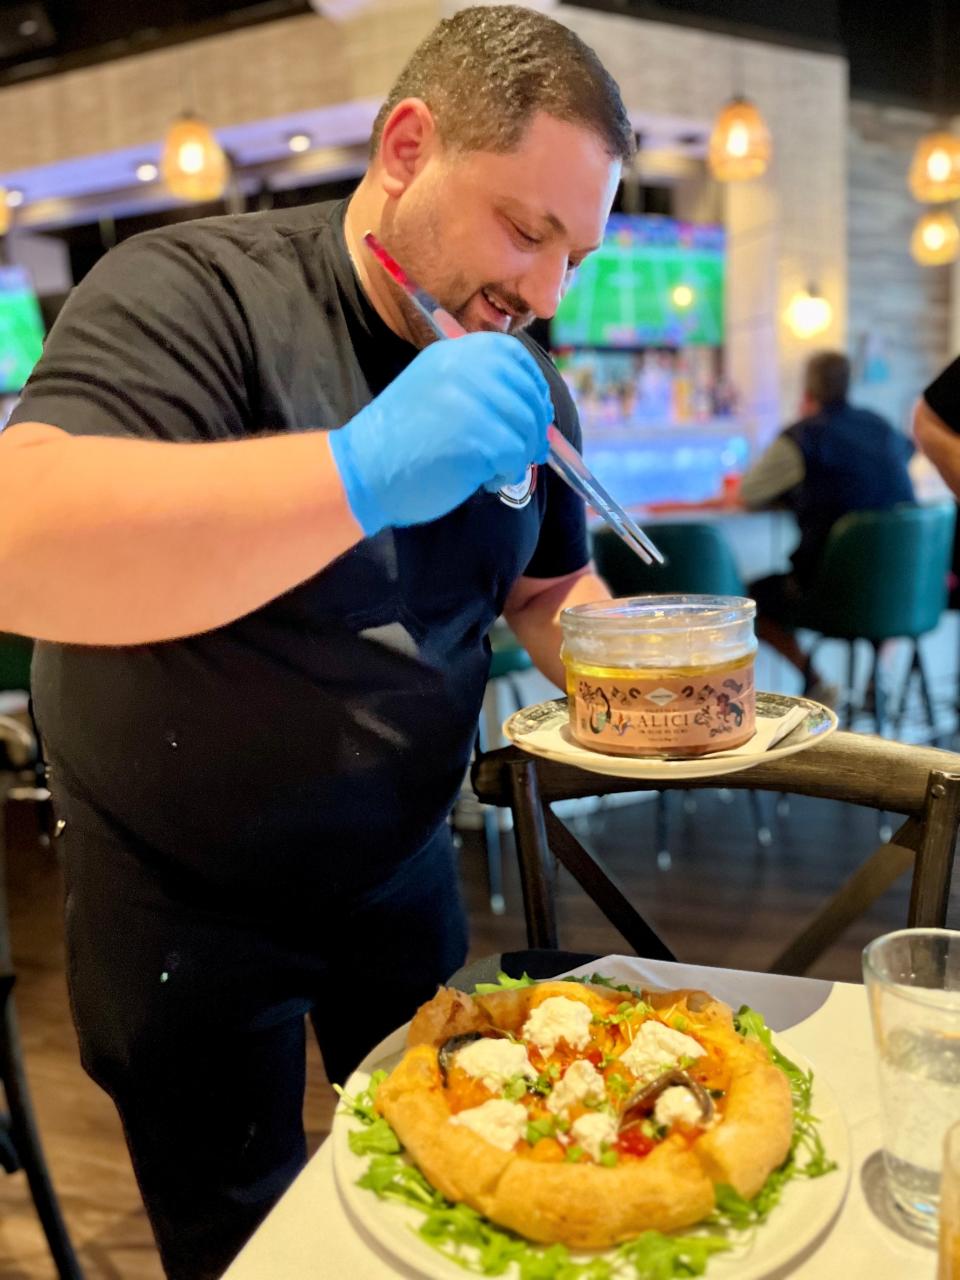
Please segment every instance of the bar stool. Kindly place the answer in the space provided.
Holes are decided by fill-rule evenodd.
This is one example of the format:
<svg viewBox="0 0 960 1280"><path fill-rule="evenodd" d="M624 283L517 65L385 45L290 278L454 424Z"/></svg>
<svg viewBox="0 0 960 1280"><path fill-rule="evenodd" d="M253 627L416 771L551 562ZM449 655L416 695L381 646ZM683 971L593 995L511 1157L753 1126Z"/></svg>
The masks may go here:
<svg viewBox="0 0 960 1280"><path fill-rule="evenodd" d="M797 606L791 624L818 633L810 658L824 639L842 640L848 645L848 678L846 726L850 728L857 642L866 640L873 648L874 727L880 737L889 723L898 735L911 685L916 676L929 728L936 731L935 711L928 677L922 657L919 640L936 628L948 604L950 566L955 523L954 502L926 506L902 505L890 510L851 513L841 518L831 529L808 600ZM910 665L892 715L887 716L887 696L880 666L880 646L892 639L908 639L912 648Z"/></svg>
<svg viewBox="0 0 960 1280"><path fill-rule="evenodd" d="M657 524L655 541L666 558L663 566L647 566L610 529L600 529L593 534L593 558L598 572L617 597L643 594L699 594L745 596L746 589L728 543L713 523L679 522ZM657 792L657 862L661 869L670 868L668 791ZM747 792L757 841L763 849L772 844L772 831L763 814L759 798L755 792ZM695 811L696 799L688 794L684 799L687 812ZM721 797L727 802L733 797L728 788L720 788Z"/></svg>

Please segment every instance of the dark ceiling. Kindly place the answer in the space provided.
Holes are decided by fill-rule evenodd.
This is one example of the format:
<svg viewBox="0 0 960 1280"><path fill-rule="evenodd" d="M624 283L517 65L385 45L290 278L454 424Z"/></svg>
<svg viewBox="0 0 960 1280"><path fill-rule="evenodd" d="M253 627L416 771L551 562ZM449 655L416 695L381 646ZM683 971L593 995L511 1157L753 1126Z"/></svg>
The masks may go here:
<svg viewBox="0 0 960 1280"><path fill-rule="evenodd" d="M960 75L955 74L955 58L947 52L960 49L960 0L773 0L578 0L582 5L654 19L842 51L849 57L853 92L924 106L936 105L960 110ZM308 0L0 0L0 86L211 32L309 11Z"/></svg>

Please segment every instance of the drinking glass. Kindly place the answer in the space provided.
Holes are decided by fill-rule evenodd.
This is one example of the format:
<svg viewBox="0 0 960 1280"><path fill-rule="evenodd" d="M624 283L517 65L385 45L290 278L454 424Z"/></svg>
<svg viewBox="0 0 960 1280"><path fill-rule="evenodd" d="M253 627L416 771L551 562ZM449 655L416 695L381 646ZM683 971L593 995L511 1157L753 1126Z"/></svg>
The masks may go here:
<svg viewBox="0 0 960 1280"><path fill-rule="evenodd" d="M879 937L864 948L863 971L872 1018L878 1062L884 1144L883 1157L892 1198L910 1220L935 1234L945 1131L960 1119L960 932L937 929L905 929Z"/></svg>

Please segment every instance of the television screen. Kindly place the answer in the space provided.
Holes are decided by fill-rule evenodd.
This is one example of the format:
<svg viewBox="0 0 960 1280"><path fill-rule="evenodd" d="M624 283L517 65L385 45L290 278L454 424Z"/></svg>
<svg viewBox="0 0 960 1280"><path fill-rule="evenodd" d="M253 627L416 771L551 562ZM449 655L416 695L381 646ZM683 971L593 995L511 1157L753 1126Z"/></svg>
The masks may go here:
<svg viewBox="0 0 960 1280"><path fill-rule="evenodd" d="M626 348L722 345L723 337L725 235L722 226L688 224L671 218L614 214L610 217L602 244L578 270L551 323L551 342L554 348L573 347Z"/></svg>
<svg viewBox="0 0 960 1280"><path fill-rule="evenodd" d="M0 395L15 393L22 389L41 353L44 331L40 308L28 274L22 267L0 267Z"/></svg>

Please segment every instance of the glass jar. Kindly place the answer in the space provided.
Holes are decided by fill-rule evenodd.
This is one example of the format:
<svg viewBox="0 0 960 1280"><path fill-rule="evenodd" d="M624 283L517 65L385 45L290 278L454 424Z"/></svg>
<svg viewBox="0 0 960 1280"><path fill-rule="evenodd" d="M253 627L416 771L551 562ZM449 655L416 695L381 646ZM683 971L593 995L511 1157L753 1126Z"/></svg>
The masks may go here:
<svg viewBox="0 0 960 1280"><path fill-rule="evenodd" d="M565 609L561 617L571 732L580 745L605 753L634 756L691 757L734 748L749 740L755 732L754 662L757 644L754 632L755 602L743 597L695 595L649 595L580 605Z"/></svg>

